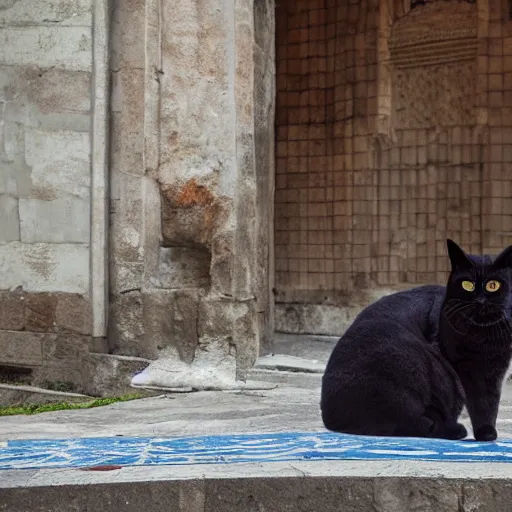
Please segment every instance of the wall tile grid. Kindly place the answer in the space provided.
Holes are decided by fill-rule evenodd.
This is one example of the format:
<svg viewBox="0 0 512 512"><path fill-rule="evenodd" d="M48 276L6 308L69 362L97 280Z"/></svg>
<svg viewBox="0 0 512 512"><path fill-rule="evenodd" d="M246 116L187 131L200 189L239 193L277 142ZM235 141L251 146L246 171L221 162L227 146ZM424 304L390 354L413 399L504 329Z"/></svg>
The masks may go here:
<svg viewBox="0 0 512 512"><path fill-rule="evenodd" d="M482 41L478 61L480 87L487 85L487 90L480 95L482 103L486 101L489 128L488 139L483 158L482 193L483 197L482 212L482 248L485 252L496 253L512 242L512 23L510 14L500 2L489 2L489 19L486 38Z"/></svg>
<svg viewBox="0 0 512 512"><path fill-rule="evenodd" d="M439 3L416 9L396 24L397 36L387 26L379 28L379 2L318 1L313 3L283 2L277 10L277 46L276 255L277 301L334 300L337 293L381 286L389 287L446 281L448 266L444 238L452 237L470 251L495 253L512 241L512 182L512 27L502 6L495 4L489 12L478 6L457 2L439 9ZM452 31L453 43L441 48L434 37L410 51L400 38L422 37L423 23L419 15L435 20L439 31ZM391 48L395 36L397 48Z"/></svg>
<svg viewBox="0 0 512 512"><path fill-rule="evenodd" d="M358 3L347 4L330 0L320 0L313 2L282 2L277 10L277 88L276 221L276 279L278 292L285 289L316 290L331 290L350 285L351 269L371 270L366 240L371 234L371 192L365 185L373 176L369 172L363 137L365 123L357 123L358 116L366 114L367 96L375 93L366 81L368 69L364 64L364 36L357 32L365 29L365 18L372 16L369 10L361 19ZM355 144L357 152L352 159L346 157ZM339 38L339 32L352 35ZM354 86L356 75L361 81Z"/></svg>

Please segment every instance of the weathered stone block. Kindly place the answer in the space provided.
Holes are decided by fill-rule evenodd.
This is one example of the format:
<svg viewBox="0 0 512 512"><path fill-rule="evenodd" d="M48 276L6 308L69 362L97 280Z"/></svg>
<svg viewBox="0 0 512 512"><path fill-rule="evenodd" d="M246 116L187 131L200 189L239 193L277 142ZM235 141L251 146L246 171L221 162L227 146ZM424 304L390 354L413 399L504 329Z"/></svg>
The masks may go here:
<svg viewBox="0 0 512 512"><path fill-rule="evenodd" d="M234 261L233 246L233 239L231 233L222 232L215 235L212 241L211 284L212 289L221 294L230 295L232 290L233 268Z"/></svg>
<svg viewBox="0 0 512 512"><path fill-rule="evenodd" d="M7 160L7 155L0 153L0 160L2 167L2 171L0 174L0 194L10 195L13 197L18 197L18 179L17 172L19 168L11 162L8 163L4 161ZM30 178L27 179L29 186L30 184Z"/></svg>
<svg viewBox="0 0 512 512"><path fill-rule="evenodd" d="M92 36L90 27L78 27L52 26L50 27L4 27L0 34L0 63L15 66L22 65L32 65L44 68L56 67L62 69L67 69L77 71L90 71L92 66Z"/></svg>
<svg viewBox="0 0 512 512"><path fill-rule="evenodd" d="M45 335L36 333L24 332L0 331L0 364L39 366L43 364L43 342Z"/></svg>
<svg viewBox="0 0 512 512"><path fill-rule="evenodd" d="M52 131L66 130L86 132L90 132L91 110L91 73L87 72L53 69L43 72L38 68L33 66L20 67L0 66L0 92L8 98L4 108L4 121L19 123L22 125Z"/></svg>
<svg viewBox="0 0 512 512"><path fill-rule="evenodd" d="M128 208L123 208L121 213L125 215L124 217L116 213L110 216L110 220L113 227L112 246L113 253L116 255L116 259L120 262L137 264L142 262L142 250L141 246L142 240L141 234L142 224L142 219L134 219L133 223L126 219L128 212ZM142 209L142 200L139 204Z"/></svg>
<svg viewBox="0 0 512 512"><path fill-rule="evenodd" d="M57 23L61 26L92 26L91 0L67 0L64 2L56 2L53 0L18 0L18 1L3 3L0 12L0 25L5 26L23 26L39 24L52 24Z"/></svg>
<svg viewBox="0 0 512 512"><path fill-rule="evenodd" d="M114 353L120 353L127 356L144 357L151 359L157 357L157 351L154 343L143 343L144 325L142 310L142 299L140 291L133 291L113 297L111 304L111 317L109 337L113 346Z"/></svg>
<svg viewBox="0 0 512 512"><path fill-rule="evenodd" d="M138 126L137 119L145 115L140 108L129 108L126 104L126 98L130 98L130 103L143 104L143 92L144 74L139 71L134 72L136 79L131 75L129 84L125 84L123 79L129 70L125 70L116 74L114 80L115 92L123 99L117 101L121 112L113 112L111 117L111 153L114 157L111 168L113 175L113 197L120 198L123 187L128 188L131 184L125 184L124 181L142 176L144 167L142 159L143 149L143 130ZM141 94L137 94L140 90Z"/></svg>
<svg viewBox="0 0 512 512"><path fill-rule="evenodd" d="M62 386L66 386L71 391L77 393L83 393L83 370L81 365L71 361L60 361L52 366L45 365L33 369L32 376L32 385L45 388Z"/></svg>
<svg viewBox="0 0 512 512"><path fill-rule="evenodd" d="M14 289L22 285L24 290L31 292L64 292L84 294L88 292L89 286L89 249L88 245L70 244L25 244L17 242L0 244L0 273L2 277L0 284L0 290Z"/></svg>
<svg viewBox="0 0 512 512"><path fill-rule="evenodd" d="M42 71L36 66L0 66L0 98L10 103L6 107L14 107L22 110L26 117L29 113L27 106L34 105L41 114L77 113L90 114L91 104L91 73L82 71L72 71L53 69ZM10 112L16 112L12 108ZM9 115L7 110L7 120Z"/></svg>
<svg viewBox="0 0 512 512"><path fill-rule="evenodd" d="M273 53L273 48L275 24L275 4L274 0L265 0L254 3L254 36L255 42L263 52L264 54L269 55Z"/></svg>
<svg viewBox="0 0 512 512"><path fill-rule="evenodd" d="M213 296L204 298L201 302L199 307L198 322L197 327L199 338L223 338L232 337L233 333L233 321L234 317L233 308L233 302L229 300Z"/></svg>
<svg viewBox="0 0 512 512"><path fill-rule="evenodd" d="M0 292L0 330L20 330L36 332L49 332L68 331L86 335L91 333L91 309L89 301L77 294L57 293L28 293L21 291L12 291L10 292Z"/></svg>
<svg viewBox="0 0 512 512"><path fill-rule="evenodd" d="M90 193L90 135L86 133L80 133L68 131L48 132L35 129L27 129L25 154L27 165L32 168L31 178L32 182L30 193L30 198L50 201L68 194L89 201Z"/></svg>
<svg viewBox="0 0 512 512"><path fill-rule="evenodd" d="M144 33L145 15L145 2L142 0L130 0L129 2L123 1L116 1L112 15L112 38L114 42L112 54L112 65L114 69L127 68L140 68L143 64L145 60L144 51L145 47L143 38L139 35Z"/></svg>
<svg viewBox="0 0 512 512"><path fill-rule="evenodd" d="M144 311L145 345L153 344L158 351L173 347L178 353L181 360L190 364L194 359L196 348L198 344L198 322L199 292L192 290L156 290L143 295Z"/></svg>
<svg viewBox="0 0 512 512"><path fill-rule="evenodd" d="M6 242L20 240L20 225L18 205L18 200L14 197L2 194L0 197L0 240Z"/></svg>
<svg viewBox="0 0 512 512"><path fill-rule="evenodd" d="M235 111L230 91L230 74L233 43L232 29L228 29L232 6L228 8L220 0L214 0L206 4L197 4L188 0L178 0L171 9L167 9L162 28L162 52L163 72L160 78L161 87L162 153L173 157L167 159L160 169L161 183L172 184L175 171L187 178L201 171L208 171L208 160L232 169L234 150ZM222 177L226 182L226 194L232 194L236 191L227 182L234 177L228 170ZM179 138L179 152L176 152L176 133ZM198 65L189 65L192 61Z"/></svg>
<svg viewBox="0 0 512 512"><path fill-rule="evenodd" d="M507 478L500 481L486 483L486 480L478 481L471 481L465 480L462 482L463 508L463 512L484 512L497 510L506 510L512 498L512 486Z"/></svg>
<svg viewBox="0 0 512 512"><path fill-rule="evenodd" d="M133 291L141 290L143 286L144 270L144 265L139 263L122 263L111 261L110 282L111 292L117 295Z"/></svg>
<svg viewBox="0 0 512 512"><path fill-rule="evenodd" d="M88 201L73 197L66 197L48 201L36 199L20 199L19 212L20 210L21 242L28 243L46 242L55 243L88 243L90 239L90 206Z"/></svg>
<svg viewBox="0 0 512 512"><path fill-rule="evenodd" d="M220 510L224 512L237 512L241 511L254 512L262 510L273 512L316 511L320 509L317 503L321 502L321 511L365 512L371 510L376 510L380 512L395 512L390 508L378 508L373 505L373 483L371 479L357 478L343 480L323 477L319 478L268 478L207 481L205 510L209 511ZM429 508L422 510L430 512L434 510Z"/></svg>
<svg viewBox="0 0 512 512"><path fill-rule="evenodd" d="M25 303L22 294L17 292L0 292L0 330L6 330L17 331L25 329Z"/></svg>
<svg viewBox="0 0 512 512"><path fill-rule="evenodd" d="M56 309L58 300L55 295L47 293L41 293L39 294L28 294L24 296L24 300L26 313L25 326L26 330L37 332L46 332L54 330L56 322Z"/></svg>
<svg viewBox="0 0 512 512"><path fill-rule="evenodd" d="M119 179L115 180L117 184L113 194L119 199L115 201L115 210L111 213L112 236L112 250L115 255L115 259L119 262L128 263L142 263L142 240L143 218L141 213L144 209L141 181L138 176L129 176L123 175Z"/></svg>
<svg viewBox="0 0 512 512"><path fill-rule="evenodd" d="M131 380L133 376L142 371L151 363L146 359L123 356L117 356L106 354L88 353L83 362L84 378L84 387L87 394L94 396L117 396L131 393L133 394L135 390L131 387Z"/></svg>
<svg viewBox="0 0 512 512"><path fill-rule="evenodd" d="M408 512L412 510L420 510L436 512L452 512L460 510L460 499L459 494L460 485L458 481L452 482L443 479L437 480L411 479L406 487L403 481L396 479L376 479L374 485L374 498L373 509L385 512Z"/></svg>
<svg viewBox="0 0 512 512"><path fill-rule="evenodd" d="M90 302L81 295L76 294L56 293L57 303L55 313L55 321L57 330L64 330L90 336L92 329L92 314Z"/></svg>
<svg viewBox="0 0 512 512"><path fill-rule="evenodd" d="M31 169L26 163L24 155L25 147L25 131L23 126L18 123L4 121L3 126L3 150L0 154L0 160L2 163L2 171L0 174L0 193L5 193L17 198L30 193L31 185Z"/></svg>
<svg viewBox="0 0 512 512"><path fill-rule="evenodd" d="M13 123L5 121L3 127L3 148L4 154L2 160L9 162L19 161L21 155L23 155L25 146L25 129L21 124ZM10 96L7 93L6 97Z"/></svg>
<svg viewBox="0 0 512 512"><path fill-rule="evenodd" d="M84 355L88 353L91 343L90 337L71 333L63 333L59 334L46 335L42 340L42 344L43 362L45 366L59 366L63 364L70 365L70 367L80 367Z"/></svg>
<svg viewBox="0 0 512 512"><path fill-rule="evenodd" d="M366 304L362 305L355 305L352 307L328 305L316 304L281 304L277 303L275 308L276 330L279 332L283 332L299 334L311 334L311 333L337 336L341 336Z"/></svg>
<svg viewBox="0 0 512 512"><path fill-rule="evenodd" d="M176 208L168 209L164 207L162 218L162 232L165 246L180 245L209 245L212 234L212 230L210 226L205 225L205 219L207 215L203 207L196 206L196 207L184 209Z"/></svg>
<svg viewBox="0 0 512 512"><path fill-rule="evenodd" d="M254 364L259 355L259 347L258 317L255 306L255 301L234 304L233 341L236 348L237 378L245 378L247 372Z"/></svg>
<svg viewBox="0 0 512 512"><path fill-rule="evenodd" d="M211 253L205 248L170 247L168 248L160 248L159 261L157 275L151 279L155 286L163 288L205 288L209 286L210 268Z"/></svg>

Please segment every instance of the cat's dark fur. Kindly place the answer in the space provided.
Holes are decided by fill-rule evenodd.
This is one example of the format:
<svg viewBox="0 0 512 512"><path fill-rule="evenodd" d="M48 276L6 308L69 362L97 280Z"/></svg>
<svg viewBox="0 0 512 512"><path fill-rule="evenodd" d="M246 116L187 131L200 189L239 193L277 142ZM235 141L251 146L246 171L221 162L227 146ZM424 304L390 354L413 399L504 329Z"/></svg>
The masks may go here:
<svg viewBox="0 0 512 512"><path fill-rule="evenodd" d="M467 437L466 429L457 421L465 402L470 415L475 439L486 441L497 439L496 422L502 382L512 356L512 245L495 258L466 255L456 243L448 239L448 251L452 267L447 286L423 286L382 298L362 311L337 344L328 362L322 383L321 411L325 426L332 431L365 435L430 437L453 439ZM502 284L498 291L487 292L484 285L493 278ZM469 292L462 288L462 280L474 281L476 290Z"/></svg>

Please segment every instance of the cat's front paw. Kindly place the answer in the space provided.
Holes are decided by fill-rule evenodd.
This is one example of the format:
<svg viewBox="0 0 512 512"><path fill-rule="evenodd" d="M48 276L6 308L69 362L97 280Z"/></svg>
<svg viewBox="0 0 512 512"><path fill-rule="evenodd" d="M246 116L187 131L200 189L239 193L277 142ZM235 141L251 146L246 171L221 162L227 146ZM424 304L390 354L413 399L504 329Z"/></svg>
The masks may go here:
<svg viewBox="0 0 512 512"><path fill-rule="evenodd" d="M444 438L451 440L459 440L465 438L467 435L467 431L463 424L455 423L447 427L446 428Z"/></svg>
<svg viewBox="0 0 512 512"><path fill-rule="evenodd" d="M484 425L476 430L474 433L475 441L492 441L496 440L497 436L497 432L495 428L491 425Z"/></svg>

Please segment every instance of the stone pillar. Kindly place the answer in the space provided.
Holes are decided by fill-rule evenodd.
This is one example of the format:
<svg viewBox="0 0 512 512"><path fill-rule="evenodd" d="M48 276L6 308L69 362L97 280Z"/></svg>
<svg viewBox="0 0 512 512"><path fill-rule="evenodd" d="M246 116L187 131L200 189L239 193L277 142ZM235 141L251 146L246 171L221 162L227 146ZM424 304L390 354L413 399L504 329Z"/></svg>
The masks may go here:
<svg viewBox="0 0 512 512"><path fill-rule="evenodd" d="M258 6L259 38L255 40L253 1L203 0L146 0L143 11L143 2L133 2L131 8L119 1L119 52L127 53L125 41L129 38L131 71L114 81L114 102L127 114L113 133L114 147L125 144L123 133L132 134L138 160L121 166L121 153L113 155L114 177L121 187L133 181L131 190L116 198L113 257L115 262L113 347L118 353L166 359L189 364L199 361L204 365L228 367L240 377L251 367L264 343L269 343L272 322L269 277L273 187L272 141L273 137L273 8L269 0ZM123 202L132 204L134 208L119 210ZM146 38L140 37L142 21ZM126 147L123 155L135 154ZM122 275L130 280L121 285ZM114 71L122 74L124 65ZM124 100L116 103L116 94ZM132 38L134 28L139 35ZM127 102L128 93L134 102ZM263 161L256 162L256 153Z"/></svg>

